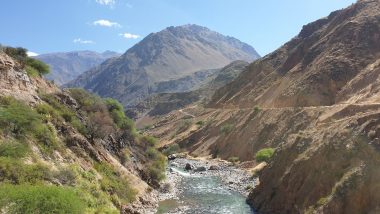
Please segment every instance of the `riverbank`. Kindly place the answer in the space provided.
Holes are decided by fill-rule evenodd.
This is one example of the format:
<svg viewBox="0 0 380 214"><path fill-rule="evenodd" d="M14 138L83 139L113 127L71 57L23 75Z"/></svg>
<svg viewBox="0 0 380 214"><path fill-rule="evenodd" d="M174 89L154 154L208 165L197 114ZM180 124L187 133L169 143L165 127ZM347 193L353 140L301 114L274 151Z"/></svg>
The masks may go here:
<svg viewBox="0 0 380 214"><path fill-rule="evenodd" d="M239 213L253 213L247 204L245 204L245 200L249 192L259 181L253 177L245 170L235 166L231 163L226 161L211 159L213 160L192 158L177 158L168 162L167 178L160 190L159 199L160 205L157 213L197 213L196 209L201 210L203 206L207 206L207 204L202 202L208 201L211 203L218 203L225 200L224 204L232 203L224 208L223 213L233 213L231 210L239 210ZM216 209L212 213L222 213ZM194 208L194 203L198 208ZM209 204L209 206L214 206L214 204Z"/></svg>

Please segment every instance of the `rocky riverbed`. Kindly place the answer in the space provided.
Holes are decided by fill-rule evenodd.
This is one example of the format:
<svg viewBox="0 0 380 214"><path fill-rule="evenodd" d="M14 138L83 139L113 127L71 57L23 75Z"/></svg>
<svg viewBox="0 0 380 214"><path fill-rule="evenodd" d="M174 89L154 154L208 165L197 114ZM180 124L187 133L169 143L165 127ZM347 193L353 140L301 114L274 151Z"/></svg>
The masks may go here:
<svg viewBox="0 0 380 214"><path fill-rule="evenodd" d="M245 203L245 199L248 194L250 189L254 187L257 183L257 179L251 177L249 173L244 170L239 168L228 162L219 160L211 160L187 158L177 158L168 162L167 179L161 188L159 196L159 208L157 213L203 213L207 210L207 213L253 213L250 207Z"/></svg>

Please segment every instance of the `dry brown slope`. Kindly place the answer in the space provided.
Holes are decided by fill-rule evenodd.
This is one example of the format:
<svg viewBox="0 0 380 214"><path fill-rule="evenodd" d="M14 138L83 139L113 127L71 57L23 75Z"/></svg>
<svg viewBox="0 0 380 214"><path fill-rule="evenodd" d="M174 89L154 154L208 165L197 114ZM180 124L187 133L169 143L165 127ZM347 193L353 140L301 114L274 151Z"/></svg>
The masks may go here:
<svg viewBox="0 0 380 214"><path fill-rule="evenodd" d="M362 88L347 89L349 83L354 79L361 79L369 66L376 63L380 56L380 7L378 1L368 0L361 0L356 4L346 9L334 12L325 18L304 26L300 34L273 53L252 64L244 74L218 92L213 98L212 106L230 106L251 107L255 105L266 107L308 106L331 105L337 103L354 94L352 90L358 90ZM355 87L364 87L365 85L356 84ZM377 79L367 79L367 81L374 81Z"/></svg>
<svg viewBox="0 0 380 214"><path fill-rule="evenodd" d="M248 201L262 213L380 213L380 187L378 183L380 176L380 143L379 68L380 46L380 1L362 0L346 9L332 13L328 18L306 25L298 36L275 52L250 65L249 69L233 82L217 92L208 108L184 109L197 118L188 118L178 112L174 112L158 122L150 132L161 137L169 143L178 143L195 155L205 155L214 154L224 158L236 156L243 160L252 160L259 149L266 147L276 147L276 155L260 176L261 183L250 195ZM257 104L262 110L253 109ZM200 120L204 125L196 125ZM181 127L190 123L185 129Z"/></svg>

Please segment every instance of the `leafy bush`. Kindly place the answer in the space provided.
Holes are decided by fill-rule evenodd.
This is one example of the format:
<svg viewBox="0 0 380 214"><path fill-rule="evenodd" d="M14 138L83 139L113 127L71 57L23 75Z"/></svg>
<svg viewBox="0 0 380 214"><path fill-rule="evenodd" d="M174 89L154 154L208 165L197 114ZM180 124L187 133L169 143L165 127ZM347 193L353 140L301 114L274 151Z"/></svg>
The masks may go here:
<svg viewBox="0 0 380 214"><path fill-rule="evenodd" d="M3 142L0 142L0 157L19 158L23 158L29 152L29 148L27 144L25 144L15 141L7 141Z"/></svg>
<svg viewBox="0 0 380 214"><path fill-rule="evenodd" d="M99 164L95 164L95 169L102 175L101 184L102 189L112 195L116 201L113 202L118 206L121 204L117 204L120 202L123 203L127 203L131 202L135 200L136 192L130 185L126 178L116 171L115 170L112 166L106 163L97 163Z"/></svg>
<svg viewBox="0 0 380 214"><path fill-rule="evenodd" d="M84 213L85 206L81 199L77 195L74 190L70 188L51 186L45 186L37 185L39 186L23 185L14 185L4 184L0 186L0 209L9 213L45 213L47 214L52 213L56 214L60 213L65 214L65 213L80 214Z"/></svg>
<svg viewBox="0 0 380 214"><path fill-rule="evenodd" d="M6 47L2 49L6 54L10 56L14 59L21 63L21 65L25 66L26 70L29 75L33 77L35 76L48 74L50 71L50 69L48 65L41 61L27 56L27 49L21 48Z"/></svg>
<svg viewBox="0 0 380 214"><path fill-rule="evenodd" d="M20 160L13 158L4 157L0 157L0 182L8 182L18 184L28 183L33 184L40 183L46 180L51 180L52 176L50 171L48 167L40 163L30 164L26 164Z"/></svg>
<svg viewBox="0 0 380 214"><path fill-rule="evenodd" d="M266 148L262 149L257 152L255 157L256 161L260 163L261 162L268 162L271 158L273 155L275 151L273 148Z"/></svg>
<svg viewBox="0 0 380 214"><path fill-rule="evenodd" d="M12 135L18 139L24 139L28 136L34 137L38 141L40 148L46 151L50 151L58 148L56 136L53 130L49 125L45 123L44 118L34 110L25 104L12 98L6 97L2 97L0 100L0 129L3 129L4 134L8 134Z"/></svg>
<svg viewBox="0 0 380 214"><path fill-rule="evenodd" d="M38 113L39 113L44 116L48 120L56 124L60 124L64 121L69 123L82 134L85 135L89 132L88 131L81 121L79 120L74 111L60 103L54 96L55 95L48 94L50 95L45 94L44 95L40 95L41 97L48 104L39 104L36 109Z"/></svg>
<svg viewBox="0 0 380 214"><path fill-rule="evenodd" d="M141 141L145 142L145 144L146 142L148 146L153 147L155 146L157 142L157 138L156 138L152 136L142 136Z"/></svg>
<svg viewBox="0 0 380 214"><path fill-rule="evenodd" d="M225 124L220 128L220 132L224 133L222 134L227 134L231 132L233 129L233 125L228 123L226 124Z"/></svg>
<svg viewBox="0 0 380 214"><path fill-rule="evenodd" d="M49 73L50 71L50 69L48 65L41 61L33 58L27 57L26 61L26 65L36 70L40 75L44 75Z"/></svg>

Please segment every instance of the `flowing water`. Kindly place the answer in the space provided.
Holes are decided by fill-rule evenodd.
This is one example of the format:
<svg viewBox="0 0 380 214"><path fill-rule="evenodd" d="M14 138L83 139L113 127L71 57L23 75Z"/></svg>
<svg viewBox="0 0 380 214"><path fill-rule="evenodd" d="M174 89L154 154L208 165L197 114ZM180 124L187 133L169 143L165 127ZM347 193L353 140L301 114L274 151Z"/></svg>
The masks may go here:
<svg viewBox="0 0 380 214"><path fill-rule="evenodd" d="M194 175L184 172L179 169L175 169L176 172L180 174L182 178L178 187L181 189L177 199L172 199L161 201L159 205L158 214L169 213L176 213L176 208L183 208L181 213L192 214L243 214L254 213L250 206L246 204L244 196L237 192L229 189L228 187L221 182L219 178L215 176L199 175Z"/></svg>

